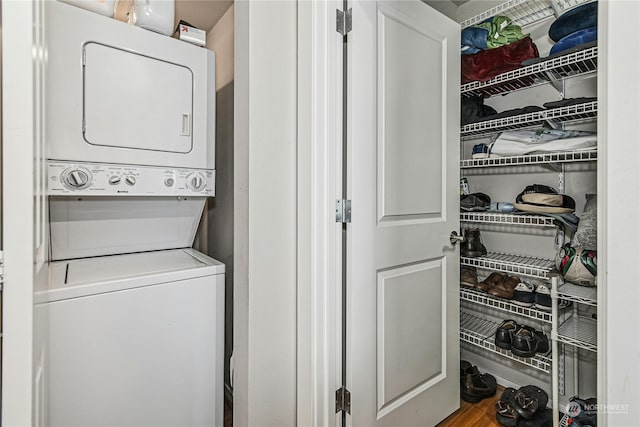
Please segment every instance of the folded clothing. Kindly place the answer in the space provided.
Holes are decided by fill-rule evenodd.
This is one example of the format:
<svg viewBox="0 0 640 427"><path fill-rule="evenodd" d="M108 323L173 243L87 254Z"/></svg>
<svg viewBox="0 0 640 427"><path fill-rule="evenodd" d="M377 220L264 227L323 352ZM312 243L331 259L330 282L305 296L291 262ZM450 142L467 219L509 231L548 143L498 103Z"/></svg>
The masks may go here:
<svg viewBox="0 0 640 427"><path fill-rule="evenodd" d="M505 16L498 15L477 24L473 27L486 29L488 32L486 42L485 44L487 49L494 49L514 42L520 40L525 37L520 27L512 23L511 19Z"/></svg>
<svg viewBox="0 0 640 427"><path fill-rule="evenodd" d="M587 150L597 147L597 134L593 132L569 130L537 129L522 129L502 132L491 147L490 153L491 157L499 157L563 151L568 151Z"/></svg>
<svg viewBox="0 0 640 427"><path fill-rule="evenodd" d="M595 41L597 40L597 27L592 27L577 31L566 36L561 39L555 44L552 47L550 51L551 55L562 52L577 46Z"/></svg>
<svg viewBox="0 0 640 427"><path fill-rule="evenodd" d="M553 41L557 42L564 37L577 31L593 27L597 27L598 9L598 2L593 2L581 5L566 12L553 22L549 29L549 36Z"/></svg>
<svg viewBox="0 0 640 427"><path fill-rule="evenodd" d="M463 126L467 124L479 121L484 117L497 114L496 110L489 106L484 104L484 98L481 96L473 96L469 97L463 97L461 101L461 123Z"/></svg>
<svg viewBox="0 0 640 427"><path fill-rule="evenodd" d="M519 68L524 60L539 57L538 49L529 36L522 39L498 48L481 51L473 55L463 55L461 59L462 83L467 83L471 81L486 81L500 74Z"/></svg>
<svg viewBox="0 0 640 427"><path fill-rule="evenodd" d="M527 106L525 107L507 110L499 113L482 117L477 121L485 121L505 118L524 114L537 112L544 111L544 108L537 106Z"/></svg>
<svg viewBox="0 0 640 427"><path fill-rule="evenodd" d="M474 54L487 49L487 44L488 30L485 28L468 27L463 29L461 33L461 54Z"/></svg>
<svg viewBox="0 0 640 427"><path fill-rule="evenodd" d="M590 102L597 101L597 97L579 97L577 98L567 98L557 101L548 102L543 104L544 108L550 109L569 106L573 105L582 104Z"/></svg>

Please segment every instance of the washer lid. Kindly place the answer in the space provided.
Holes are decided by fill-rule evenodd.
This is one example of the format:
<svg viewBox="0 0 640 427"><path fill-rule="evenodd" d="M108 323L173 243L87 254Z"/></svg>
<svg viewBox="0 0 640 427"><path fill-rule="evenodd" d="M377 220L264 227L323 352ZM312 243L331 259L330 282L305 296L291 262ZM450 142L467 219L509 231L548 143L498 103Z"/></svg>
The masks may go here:
<svg viewBox="0 0 640 427"><path fill-rule="evenodd" d="M93 295L120 290L160 284L201 277L223 274L225 270L225 265L192 249L177 249L131 254L107 256L65 261L57 261L50 264L49 288L34 294L34 303L42 303Z"/></svg>

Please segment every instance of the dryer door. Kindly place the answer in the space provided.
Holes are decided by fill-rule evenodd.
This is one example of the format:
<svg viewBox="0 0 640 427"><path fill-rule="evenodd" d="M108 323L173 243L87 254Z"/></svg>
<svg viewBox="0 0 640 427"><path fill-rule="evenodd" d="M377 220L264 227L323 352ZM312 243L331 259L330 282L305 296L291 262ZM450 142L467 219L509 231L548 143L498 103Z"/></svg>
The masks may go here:
<svg viewBox="0 0 640 427"><path fill-rule="evenodd" d="M114 47L92 42L85 44L83 54L84 65L83 86L83 135L86 142L93 145L177 153L189 153L192 148L193 72L187 67Z"/></svg>

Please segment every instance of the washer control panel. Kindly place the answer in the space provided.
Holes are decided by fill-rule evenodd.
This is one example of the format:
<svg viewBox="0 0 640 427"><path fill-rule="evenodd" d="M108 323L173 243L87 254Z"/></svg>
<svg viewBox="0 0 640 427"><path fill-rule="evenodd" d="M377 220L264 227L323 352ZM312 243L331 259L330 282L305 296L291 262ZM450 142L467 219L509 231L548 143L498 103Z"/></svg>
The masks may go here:
<svg viewBox="0 0 640 427"><path fill-rule="evenodd" d="M122 195L189 196L213 196L215 185L215 170L202 170L145 166L135 166L111 164L58 161L49 161L48 162L48 195Z"/></svg>

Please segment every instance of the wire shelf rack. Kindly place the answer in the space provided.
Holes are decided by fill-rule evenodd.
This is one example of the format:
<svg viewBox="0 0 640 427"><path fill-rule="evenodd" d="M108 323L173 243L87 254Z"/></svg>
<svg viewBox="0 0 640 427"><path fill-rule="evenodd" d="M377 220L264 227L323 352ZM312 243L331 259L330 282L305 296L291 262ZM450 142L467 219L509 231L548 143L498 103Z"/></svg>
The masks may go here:
<svg viewBox="0 0 640 427"><path fill-rule="evenodd" d="M461 300L507 312L531 319L551 323L552 319L551 313L543 311L530 307L524 307L514 304L507 300L492 296L484 292L473 289L460 287L460 296Z"/></svg>
<svg viewBox="0 0 640 427"><path fill-rule="evenodd" d="M558 297L562 299L592 306L597 306L597 287L591 287L579 286L569 282L565 282L564 284L558 287Z"/></svg>
<svg viewBox="0 0 640 427"><path fill-rule="evenodd" d="M488 224L513 225L541 227L556 227L556 224L553 218L539 215L521 215L487 212L465 212L460 214L460 221L463 222Z"/></svg>
<svg viewBox="0 0 640 427"><path fill-rule="evenodd" d="M493 95L504 94L524 88L573 77L584 76L595 72L597 68L598 47L594 46L577 52L554 58L501 74L485 82L476 81L467 83L461 86L461 96L468 97L477 95L488 97Z"/></svg>
<svg viewBox="0 0 640 427"><path fill-rule="evenodd" d="M494 252L489 252L485 257L460 257L460 265L517 274L536 278L547 279L551 270L555 268L554 260L511 254L506 254Z"/></svg>
<svg viewBox="0 0 640 427"><path fill-rule="evenodd" d="M597 116L597 100L583 103L528 113L497 119L489 120L468 124L462 127L461 132L461 137L478 137L501 131L524 128L542 125L545 121L558 122L567 122L592 119Z"/></svg>
<svg viewBox="0 0 640 427"><path fill-rule="evenodd" d="M490 167L513 166L562 163L577 162L593 161L597 160L597 149L575 151L547 153L516 156L461 160L460 165L462 169L483 168Z"/></svg>
<svg viewBox="0 0 640 427"><path fill-rule="evenodd" d="M558 15L571 8L592 0L509 0L482 13L460 22L462 29L483 21L495 15L506 15L516 24L523 27L547 18Z"/></svg>
<svg viewBox="0 0 640 427"><path fill-rule="evenodd" d="M559 426L562 427L568 427L569 425L569 416L565 414L564 413L560 421Z"/></svg>
<svg viewBox="0 0 640 427"><path fill-rule="evenodd" d="M597 352L597 321L593 319L577 316L572 316L558 327L557 341L590 351Z"/></svg>
<svg viewBox="0 0 640 427"><path fill-rule="evenodd" d="M468 313L461 312L461 319L460 338L462 342L472 345L521 363L547 373L550 371L551 359L545 355L536 354L534 357L528 358L519 357L506 350L496 347L494 343L494 336L499 324L490 320L481 318Z"/></svg>

